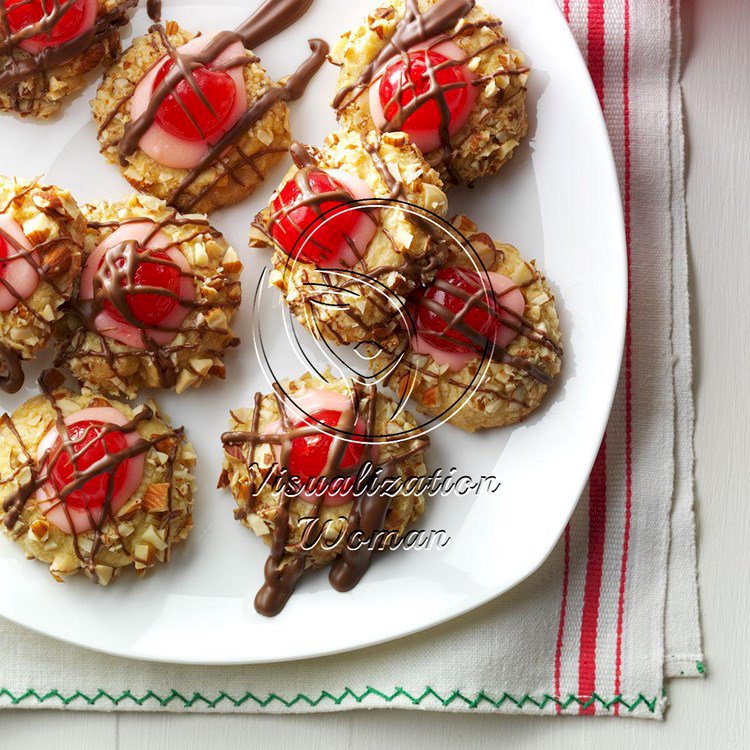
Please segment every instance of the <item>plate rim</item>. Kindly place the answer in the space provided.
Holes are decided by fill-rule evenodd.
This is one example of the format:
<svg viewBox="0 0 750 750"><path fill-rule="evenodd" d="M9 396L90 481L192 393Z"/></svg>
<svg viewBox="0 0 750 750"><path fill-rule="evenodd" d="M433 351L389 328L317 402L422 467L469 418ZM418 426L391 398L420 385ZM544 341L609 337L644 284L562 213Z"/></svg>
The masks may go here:
<svg viewBox="0 0 750 750"><path fill-rule="evenodd" d="M268 658L229 657L225 659L196 659L158 656L139 652L132 643L129 651L113 648L104 648L48 631L42 625L25 622L23 617L10 617L4 614L0 615L9 621L59 642L76 646L94 652L131 660L190 666L230 666L276 664L350 653L424 632L462 616L496 599L533 575L547 560L560 539L579 503L604 436L618 386L625 341L629 291L627 264L627 242L620 185L611 141L602 109L582 52L577 43L561 9L554 0L543 0L549 11L557 16L560 27L574 48L574 58L581 71L581 84L585 85L587 96L595 105L593 111L596 117L596 126L603 138L606 146L600 168L601 175L613 189L613 216L617 225L617 236L611 238L613 259L620 258L618 277L622 291L622 307L617 317L618 329L612 337L616 342L617 355L615 373L609 385L609 391L595 433L598 437L586 462L581 461L581 467L585 466L576 499L565 516L561 527L535 565L512 583L502 583L486 589L464 605L459 605L448 614L438 617L426 625L416 625L397 634L367 639L355 646L316 649L312 652L296 653ZM195 3L188 0L187 6Z"/></svg>

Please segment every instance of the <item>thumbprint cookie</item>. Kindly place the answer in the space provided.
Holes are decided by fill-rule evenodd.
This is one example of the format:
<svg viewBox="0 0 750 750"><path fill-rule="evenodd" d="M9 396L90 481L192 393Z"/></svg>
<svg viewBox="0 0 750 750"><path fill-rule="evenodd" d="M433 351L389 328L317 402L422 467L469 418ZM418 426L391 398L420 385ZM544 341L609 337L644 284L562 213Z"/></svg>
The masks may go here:
<svg viewBox="0 0 750 750"><path fill-rule="evenodd" d="M335 590L347 591L355 586L368 569L374 550L389 547L424 510L424 495L416 480L425 477L424 453L430 440L417 429L413 417L373 386L333 379L328 372L321 378L307 374L294 380L277 383L272 394L256 394L253 407L231 411L230 430L222 436L224 463L218 486L229 487L238 505L235 516L272 548L264 570L265 581L254 601L259 613L272 617L282 610L304 572L331 564L329 579ZM389 482L377 483L382 474Z"/></svg>
<svg viewBox="0 0 750 750"><path fill-rule="evenodd" d="M452 261L441 269L431 284L415 292L407 302L409 331L401 331L384 343L374 362L384 373L384 382L403 398L410 397L418 403L421 411L442 418L469 432L516 423L537 409L561 367L562 354L560 329L552 291L533 261L525 261L513 246L494 241L465 216L459 216L453 222L475 250L476 257L458 251Z"/></svg>
<svg viewBox="0 0 750 750"><path fill-rule="evenodd" d="M143 387L174 389L179 393L190 387L198 387L209 378L225 378L224 352L239 343L229 324L241 301L240 273L242 266L235 252L204 215L182 215L162 201L149 196L134 194L125 201L96 203L81 207L87 222L83 268L77 297L72 301L60 330L57 363L67 365L81 384L104 393L132 398Z"/></svg>
<svg viewBox="0 0 750 750"><path fill-rule="evenodd" d="M290 143L289 116L286 102L301 95L307 82L324 60L328 45L313 40L310 60L282 84L273 84L257 58L246 46L242 33L225 31L216 34L196 35L180 28L175 22L166 22L166 26L154 25L146 36L137 38L105 76L92 103L101 151L108 160L118 166L126 179L138 190L159 197L183 211L207 212L232 204L252 193L286 152Z"/></svg>
<svg viewBox="0 0 750 750"><path fill-rule="evenodd" d="M0 26L0 111L14 112L21 115L48 118L59 110L65 98L86 86L85 75L101 64L110 65L120 50L120 27L126 24L138 0L0 0L3 22Z"/></svg>
<svg viewBox="0 0 750 750"><path fill-rule="evenodd" d="M20 545L27 557L45 562L58 582L81 571L96 584L107 585L117 578L123 568L132 567L140 575L160 562L168 563L174 545L186 538L192 526L193 474L195 455L181 428L173 429L152 401L136 408L84 391L78 395L63 387L61 373L47 370L40 380L42 394L27 401L11 414L0 416L0 529Z"/></svg>
<svg viewBox="0 0 750 750"><path fill-rule="evenodd" d="M475 4L474 0L387 0L372 11L363 25L345 33L334 47L331 60L340 66L339 89L332 102L342 125L364 132L376 127L381 132L405 131L424 153L427 161L439 169L446 184L469 183L497 171L508 161L527 131L526 82L529 72L521 53L509 46L500 21Z"/></svg>
<svg viewBox="0 0 750 750"><path fill-rule="evenodd" d="M442 217L448 209L439 174L428 165L404 133L382 135L372 132L364 136L354 131L339 131L328 136L322 148L312 148L295 142L291 148L294 164L267 206L255 218L250 245L275 248L270 282L280 289L293 315L312 335L339 344L360 342L383 337L393 329L405 295L435 274L445 253L441 243L436 240L423 213L428 211Z"/></svg>

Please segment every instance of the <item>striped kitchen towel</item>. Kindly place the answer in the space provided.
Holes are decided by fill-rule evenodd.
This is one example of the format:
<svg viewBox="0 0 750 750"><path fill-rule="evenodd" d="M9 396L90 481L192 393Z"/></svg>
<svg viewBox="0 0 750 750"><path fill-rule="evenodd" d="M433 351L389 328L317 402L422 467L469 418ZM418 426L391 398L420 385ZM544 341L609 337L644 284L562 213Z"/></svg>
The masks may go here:
<svg viewBox="0 0 750 750"><path fill-rule="evenodd" d="M0 668L0 705L5 707L233 712L305 712L387 707L542 715L598 714L661 718L666 707L665 678L704 674L698 612L692 477L693 421L679 60L679 0L558 0L584 53L607 121L621 181L628 246L630 297L623 367L611 418L585 493L555 552L537 573L503 597L463 617L422 634L352 654L308 662L249 667L203 668L132 662L61 645L8 623L0 623L3 658Z"/></svg>

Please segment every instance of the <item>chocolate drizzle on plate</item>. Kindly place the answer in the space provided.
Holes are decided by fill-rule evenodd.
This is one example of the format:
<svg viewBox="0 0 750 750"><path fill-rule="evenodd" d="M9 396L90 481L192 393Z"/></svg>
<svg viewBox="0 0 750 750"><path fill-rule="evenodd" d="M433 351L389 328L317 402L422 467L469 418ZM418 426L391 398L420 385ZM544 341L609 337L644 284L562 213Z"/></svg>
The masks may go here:
<svg viewBox="0 0 750 750"><path fill-rule="evenodd" d="M106 13L99 9L94 26L81 34L56 46L48 46L33 54L21 49L20 42L46 32L53 28L73 6L76 0L52 0L50 9L43 3L44 14L41 19L15 32L11 30L8 18L7 0L0 0L0 90L7 89L11 86L39 73L46 73L55 67L63 65L86 51L93 45L107 38L113 31L127 23L130 11L137 6L138 0L120 0L116 7Z"/></svg>
<svg viewBox="0 0 750 750"><path fill-rule="evenodd" d="M181 81L186 81L205 106L212 110L193 75L195 70L208 66L232 44L240 41L247 50L253 49L282 31L301 17L312 4L313 0L267 0L260 8L234 31L221 31L204 48L194 53L180 53L179 48L171 44L163 27L158 23L148 30L158 35L165 54L174 64L154 90L145 111L138 117L126 123L123 135L118 145L120 163L124 166L137 150L141 138L153 124L160 106L171 95L187 115L191 116L184 103L175 91ZM175 203L207 168L220 164L223 169L217 180L205 187L185 205L181 201L181 208L190 209L198 203L221 177L227 174L234 180L240 179L235 173L240 167L249 166L262 178L255 163L261 156L282 152L280 148L268 148L249 157L238 145L238 141L277 103L294 101L302 96L312 78L324 63L329 50L327 43L319 38L309 40L311 53L307 60L281 84L273 85L259 96L216 143L208 144L209 150L196 166L188 170L183 180L168 198L168 203ZM131 97L132 93L119 101L100 127L100 136ZM256 56L246 55L223 66L225 70L259 62ZM226 155L235 151L240 158L233 167Z"/></svg>
<svg viewBox="0 0 750 750"><path fill-rule="evenodd" d="M89 227L96 230L115 229L131 223L153 222L153 227L141 242L126 240L107 249L103 255L101 265L94 274L92 299L79 299L70 304L70 312L79 323L84 332L95 334L100 342L100 349L78 353L75 332L71 344L72 351L62 351L59 360L72 356L103 358L112 370L118 359L131 356L136 352L148 357L157 371L161 387L171 389L177 382L178 367L173 360L173 356L200 348L203 357L219 357L224 350L207 350L204 341L190 343L186 334L199 330L198 318L191 313L203 311L216 306L215 302L197 299L189 300L167 289L140 285L136 281L136 272L142 263L158 264L178 271L181 279L188 278L194 284L197 277L194 273L185 271L175 261L157 256L202 238L221 239L222 235L210 225L207 219L194 216L182 217L173 209L170 215L158 221L146 216L111 222L89 222ZM188 313L183 323L176 326L144 323L133 314L128 299L140 295L176 300L179 306L187 309ZM134 350L130 346L118 351L106 336L97 328L96 319L103 309L108 302L125 321L139 333L144 350ZM179 228L196 225L196 230L184 238L172 241L165 247L148 248L148 243L162 230L169 227ZM174 333L174 341L162 345L154 339L154 333ZM221 306L237 307L240 302L227 293ZM214 329L211 334L229 336L229 329ZM236 346L240 341L233 337L226 346ZM225 289L239 282L229 281Z"/></svg>
<svg viewBox="0 0 750 750"><path fill-rule="evenodd" d="M480 28L500 28L502 24L497 21L482 20L475 23L469 22L460 23L474 8L476 0L441 0L423 13L419 9L418 0L405 0L404 14L397 24L390 39L354 82L342 87L334 96L332 106L339 113L356 103L362 94L378 82L378 74L385 65L400 57L407 72L410 65L409 49L428 42L420 59L425 65L424 79L430 82L426 92L414 95L409 103L403 103L404 94L413 92L416 87L413 82L399 83L390 100L384 104L383 111L387 121L382 132L401 131L406 120L427 102L434 102L440 115L439 131L441 148L425 156L433 166L442 163L453 181L461 181L450 163L454 148L450 133L451 116L446 93L460 87L485 85L488 81L500 75L512 76L527 73L530 68L499 69L487 75L473 78L468 82L454 82L443 86L437 79L437 74L442 70L466 65L470 59L508 43L502 35L485 45L472 54L459 59L451 59L435 64L427 53L439 45L471 34Z"/></svg>
<svg viewBox="0 0 750 750"><path fill-rule="evenodd" d="M377 443L383 441L374 440L377 411L377 387L354 383L350 391L350 407L344 411L335 429L316 421L314 414L307 418L308 423L297 426L291 422L288 411L294 411L294 403L278 384L274 384L274 394L281 420L279 433L262 433L260 429L262 394L255 393L252 423L249 431L232 431L224 433L221 438L226 454L245 461L251 475L256 459L256 449L260 444L279 447L279 471L287 470L294 440L301 437L323 433L332 437L324 469L319 476L331 479L356 476L368 462L375 468L380 467L386 477L399 464L426 450L430 440L424 435L410 440L405 448L384 461L378 459ZM290 508L293 498L282 485L273 526L271 550L264 567L264 582L255 599L255 608L261 615L274 616L283 609L305 569L306 551L300 546L288 548L291 531ZM345 533L346 539L359 530L366 538L383 529L391 498L366 489L354 498ZM338 591L348 591L358 583L369 567L373 551L367 543L355 549L345 549L332 565L329 575L330 584ZM341 465L356 423L360 417L365 423L362 458L354 465L343 469ZM309 517L318 517L325 493L320 492ZM229 482L225 473L218 484L223 487ZM239 510L238 518L252 511L251 506L247 511Z"/></svg>
<svg viewBox="0 0 750 750"><path fill-rule="evenodd" d="M19 354L14 350L4 344L0 344L0 390L10 394L16 393L22 386L24 382L24 375Z"/></svg>
<svg viewBox="0 0 750 750"><path fill-rule="evenodd" d="M57 461L66 453L72 470L72 479L52 495L50 506L45 512L61 507L71 530L76 527L65 499L92 479L105 476L107 483L106 495L100 512L87 508L88 521L94 533L90 549L81 543L80 534L71 533L74 551L82 566L94 582L98 583L97 566L99 562L97 556L102 546L105 530L118 535L120 543L124 542L112 509L112 503L115 492L115 473L124 461L146 453L155 447L167 455L168 491L166 521L167 537L165 541L168 547L173 503L171 477L179 446L185 436L182 428L145 438L139 434L139 426L155 416L151 407L142 406L124 426L103 422L94 429L86 428L83 435L77 439L71 436L58 400L67 395L67 391L57 392L63 381L62 374L54 369L43 372L39 380L40 391L55 413L55 426L59 439L40 456L33 456L26 446L11 416L7 414L0 416L0 425L9 429L23 454L10 477L3 477L3 483L16 481L26 469L30 469L32 476L2 502L3 524L9 532L13 531L27 505L41 488L49 489L52 484L52 473ZM79 470L76 456L96 443L105 449L105 455L85 469ZM111 432L138 435L137 439L123 449L110 453L104 438Z"/></svg>
<svg viewBox="0 0 750 750"><path fill-rule="evenodd" d="M150 19L156 23L159 23L161 20L162 8L162 0L147 0L147 13Z"/></svg>

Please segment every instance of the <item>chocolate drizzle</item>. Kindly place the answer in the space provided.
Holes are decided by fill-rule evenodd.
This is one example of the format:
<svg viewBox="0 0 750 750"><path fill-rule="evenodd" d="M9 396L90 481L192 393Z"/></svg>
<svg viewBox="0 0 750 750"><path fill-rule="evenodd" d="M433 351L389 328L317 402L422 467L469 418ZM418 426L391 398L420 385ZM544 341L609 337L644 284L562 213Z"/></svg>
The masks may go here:
<svg viewBox="0 0 750 750"><path fill-rule="evenodd" d="M375 82L378 72L394 58L400 57L407 72L410 66L409 49L434 39L425 49L421 59L425 66L424 78L429 82L427 90L420 94L414 92L416 85L410 81L404 85L400 82L389 101L384 103L383 111L387 121L381 131L386 132L401 131L407 119L428 102L434 102L440 115L439 131L441 148L425 156L432 165L443 163L453 181L459 182L460 178L450 162L454 149L450 134L451 116L446 93L452 90L468 86L481 86L499 75L518 75L528 72L528 66L510 70L504 68L466 82L457 81L444 85L436 79L441 70L464 66L471 58L506 44L507 40L502 35L475 52L460 59L448 59L435 65L427 53L442 43L470 34L481 28L496 28L501 26L500 22L482 21L457 25L475 7L475 0L442 0L423 13L419 9L418 0L405 0L404 12L387 43L353 83L343 86L333 98L332 105L339 114L355 103L364 92ZM406 105L402 100L406 92L416 93Z"/></svg>
<svg viewBox="0 0 750 750"><path fill-rule="evenodd" d="M246 48L253 49L276 36L297 21L310 9L315 0L266 0L251 17L241 24L236 31L242 38Z"/></svg>
<svg viewBox="0 0 750 750"><path fill-rule="evenodd" d="M470 292L444 279L436 279L431 286L461 301L463 307L455 313L436 300L425 297L418 303L435 314L446 324L442 332L429 332L429 336L454 345L457 343L468 348L482 358L488 356L494 361L521 369L544 385L551 385L552 377L529 361L521 357L514 356L465 322L465 318L475 309L497 320L497 325L502 325L561 356L563 350L544 332L539 330L502 302L502 297L520 288L516 285L509 286L500 296L483 280L476 292ZM527 285L538 279L537 275Z"/></svg>
<svg viewBox="0 0 750 750"><path fill-rule="evenodd" d="M429 238L430 248L421 258L404 258L401 262L368 267L364 255L359 251L356 256L362 267L362 273L350 273L349 278L342 278L334 273L335 269L317 268L324 283L308 283L309 304L331 306L324 299L333 292L359 292L365 295L385 321L377 331L351 304L336 305L338 309L350 318L360 330L381 339L380 333L392 324L399 326L399 352L389 351L391 356L400 354L404 338L410 340L416 331L413 315L401 305L390 305L380 300L378 293L368 293L372 288L372 281L376 282L394 272L410 278L419 278L421 286L426 287L434 283L437 288L465 302L461 311L454 313L431 299L422 301L447 324L443 333L429 332L431 336L455 343L456 334L464 336L477 356L520 369L546 386L552 383L552 377L528 360L510 353L464 323L465 316L473 309L478 309L496 318L503 312L502 324L534 343L543 346L561 357L563 351L548 335L507 307L491 288L488 277L484 276L480 289L473 295L443 280L432 281L435 274L460 247L464 253L471 252L472 240L494 246L492 241L485 233L478 233L469 238L440 229L442 218L403 200L404 184L393 176L379 152L380 142L366 143L365 148L381 178L390 191L389 199L397 211L402 203L405 217ZM253 224L272 242L273 223L301 206L310 206L318 216L323 215L322 204L332 201L352 201L350 194L331 191L315 194L309 184L309 174L315 170L326 171L317 165L312 153L302 143L294 142L290 150L298 170L293 177L300 191L299 199L279 211L271 212L265 220L259 215ZM319 333L323 334L321 327L340 344L348 344L333 327L313 316ZM363 205L360 210L374 216L373 206ZM302 236L311 230L311 226L297 228ZM536 272L524 287L540 279ZM518 287L513 285L503 293L509 293ZM291 258L287 263L287 271L293 263ZM492 306L487 302L490 295L493 300ZM382 340L375 343L382 349Z"/></svg>
<svg viewBox="0 0 750 750"><path fill-rule="evenodd" d="M147 0L147 13L150 19L156 23L159 23L161 20L162 8L162 0Z"/></svg>
<svg viewBox="0 0 750 750"><path fill-rule="evenodd" d="M85 551L78 534L72 533L74 551L83 568L94 582L98 582L97 555L102 546L105 528L117 534L120 542L124 542L112 510L112 505L115 489L115 473L124 461L146 453L155 447L167 454L167 474L170 479L179 446L184 436L183 428L145 438L141 436L122 450L110 453L104 438L109 433L138 434L140 425L156 416L151 408L144 406L124 425L105 423L100 427L85 429L83 435L77 439L71 437L58 401L68 393L64 390L60 396L56 391L63 381L60 372L47 370L40 376L39 385L41 392L55 413L55 425L59 438L41 457L31 455L11 417L7 414L0 416L0 423L10 430L23 454L18 466L9 477L3 479L3 483L16 480L25 469L31 469L31 479L2 501L3 524L9 532L13 531L29 501L44 486L50 487L52 472L56 463L63 454L67 454L72 468L72 477L69 483L59 489L46 512L62 506L69 528L76 529L66 501L68 496L96 477L106 477L107 483L106 495L98 518L87 508L88 521L94 533L90 551ZM83 471L78 469L76 456L97 443L104 448L106 454ZM168 512L165 516L168 531L172 514L172 489L169 481ZM170 540L168 535L165 543L169 546Z"/></svg>
<svg viewBox="0 0 750 750"><path fill-rule="evenodd" d="M221 31L200 51L193 53L182 53L170 43L164 28L158 23L148 30L158 35L167 54L175 63L154 90L145 111L138 117L126 123L123 135L118 145L120 163L124 166L137 150L141 138L153 124L160 106L168 96L173 96L185 113L193 120L192 116L176 92L177 85L184 80L207 108L212 111L211 106L201 91L193 74L196 69L208 66L233 43L240 42L249 51L281 32L301 17L312 4L313 0L267 0L260 8L234 31ZM238 177L224 156L230 150L236 151L240 158L237 167L249 165L258 176L262 177L255 163L260 157L284 151L279 148L268 148L249 157L238 145L238 141L277 103L294 101L302 96L312 78L324 62L329 50L327 43L320 39L311 39L309 43L311 51L309 58L281 84L272 86L257 98L222 137L209 146L208 152L197 165L188 171L184 179L168 198L168 203L175 203L206 169L220 163L225 169L216 181L226 174L237 181ZM225 65L224 70L259 62L256 56L244 56ZM100 136L130 97L132 93L119 102L100 128ZM215 181L202 190L185 205L181 204L181 208L188 209L196 205L214 185Z"/></svg>
<svg viewBox="0 0 750 750"><path fill-rule="evenodd" d="M290 148L292 158L298 170L293 177L300 193L297 199L278 210L256 216L253 225L274 245L273 228L275 223L301 207L309 207L318 218L305 227L294 224L300 235L298 246L304 241L320 247L314 237L318 219L334 209L322 210L325 203L352 203L372 221L380 225L380 229L390 241L396 255L403 258L403 250L399 249L377 216L384 208L403 212L406 219L423 230L434 247L421 258L404 260L393 265L367 266L366 251L358 248L351 236L344 237L355 258L358 271L348 270L345 277L339 272L348 266L341 260L339 268L317 268L323 282L306 282L308 304L312 306L337 307L352 320L359 330L380 336L381 330L372 331L372 323L365 320L354 305L325 301L332 292L366 296L381 318L382 330L389 330L394 319L401 316L400 303L380 280L394 271L410 278L420 277L426 284L441 265L443 254L440 250L445 240L432 224L419 214L422 209L401 199L405 195L404 184L392 175L379 152L381 142L379 138L375 144L365 142L364 147L390 194L386 199L355 201L346 189L316 193L310 183L310 175L317 171L325 173L327 169L318 166L312 152L303 144L295 141ZM328 334L340 344L349 343L331 326L312 315L317 326L324 325ZM287 256L286 271L290 270L296 262L309 262L301 255L295 258ZM376 284L379 291L373 291L373 280Z"/></svg>
<svg viewBox="0 0 750 750"><path fill-rule="evenodd" d="M294 164L298 167L298 171L294 174L293 179L300 193L299 198L271 213L267 220L261 224L258 218L253 222L271 239L274 224L283 219L289 219L301 239L310 227L300 225L291 219L291 214L301 207L309 207L316 217L322 217L325 213L322 206L327 203L344 204L353 202L352 195L344 188L316 193L311 184L311 175L315 173L325 174L325 170L318 167L307 148L301 142L295 141L291 144L290 151ZM358 261L363 261L363 256L352 237L345 234L344 239ZM313 232L306 240L325 253L330 250L316 241ZM372 209L360 209L371 221L375 222ZM294 252L297 258L307 263L302 254Z"/></svg>
<svg viewBox="0 0 750 750"><path fill-rule="evenodd" d="M328 44L320 39L311 39L309 43L311 51L310 57L281 85L272 87L262 94L216 144L214 144L206 155L188 174L170 197L169 202L177 201L181 195L206 168L212 165L225 150L233 146L238 139L251 128L277 103L294 101L302 96L312 78L322 65L328 53ZM200 193L190 206L195 204L202 197ZM260 154L270 153L267 149Z"/></svg>
<svg viewBox="0 0 750 750"><path fill-rule="evenodd" d="M77 0L53 0L50 10L44 4L45 12L41 19L14 33L10 28L6 0L0 0L0 55L5 58L0 65L0 90L3 90L31 76L48 71L53 68L65 64L83 53L93 45L104 40L116 29L126 24L131 10L136 7L138 0L121 0L115 8L106 14L99 10L94 26L81 34L59 45L46 47L33 54L21 49L19 43L34 36L48 32L56 25L71 8Z"/></svg>
<svg viewBox="0 0 750 750"><path fill-rule="evenodd" d="M308 147L298 141L293 141L289 150L293 161L298 170L293 177L300 193L299 199L270 214L266 221L261 221L257 216L253 224L273 242L273 227L276 222L287 217L298 208L305 206L311 208L317 217L323 216L322 204L329 202L347 203L353 201L352 196L346 189L316 193L310 183L310 174L314 172L325 173L325 169L318 166ZM367 142L364 146L376 169L390 191L389 200L396 200L404 194L404 184L393 177L379 153L380 140L376 146ZM358 250L352 238L346 235L345 239L359 261L363 261L363 255ZM371 207L361 207L362 212L367 214L374 221L373 215L375 210ZM311 228L309 226L294 225L301 236Z"/></svg>
<svg viewBox="0 0 750 750"><path fill-rule="evenodd" d="M397 200L403 197L404 193L404 186L402 182L394 177L382 158L377 147L368 143L365 147L373 162L376 169L390 191L389 200Z"/></svg>
<svg viewBox="0 0 750 750"><path fill-rule="evenodd" d="M260 417L262 394L256 392L250 431L232 431L223 434L221 439L227 454L245 461L251 476L257 447L262 444L280 447L279 470L287 470L293 442L297 438L323 432L332 438L325 466L320 476L328 478L355 476L368 463L388 475L397 465L426 450L430 441L425 435L411 440L408 448L379 463L376 450L377 443L385 440L374 438L377 412L377 387L354 383L350 393L350 407L343 412L335 428L315 422L313 416L306 425L293 426L286 409L291 402L288 396L278 384L274 384L274 394L281 420L281 432L266 434L260 433ZM271 550L264 567L264 582L255 599L255 608L261 615L274 616L283 609L305 569L306 551L300 546L289 549L291 495L282 488L273 524ZM358 531L369 537L372 533L383 529L391 498L365 490L358 492L348 517L345 534L347 538ZM369 567L373 551L367 544L354 549L345 549L332 565L329 576L330 583L337 591L348 591L357 584ZM362 457L354 466L342 468L341 464L358 418L364 419L366 441ZM324 496L321 492L309 517L318 517ZM219 485L226 485L224 474Z"/></svg>
<svg viewBox="0 0 750 750"><path fill-rule="evenodd" d="M0 390L10 394L16 393L22 386L24 382L24 375L19 354L15 351L4 344L0 344Z"/></svg>
<svg viewBox="0 0 750 750"><path fill-rule="evenodd" d="M563 354L562 347L547 333L503 303L503 297L515 290L527 288L542 278L535 270L530 279L520 285L511 285L500 294L496 294L484 272L479 274L480 287L474 292L470 292L444 279L436 279L431 285L446 295L458 299L463 305L455 312L436 300L423 296L418 303L441 319L445 325L442 331L424 331L429 338L460 346L474 354L484 362L489 361L510 366L520 370L543 385L550 386L554 378L524 355L512 353L466 323L465 319L474 309L498 320L498 324L508 328L531 343L544 347L560 358ZM407 368L407 381L396 367L385 367L392 370L384 379L385 385L392 385L391 381L394 376L398 378L397 389L399 393L406 392L411 393L414 383L408 380L419 375L428 378L435 378L434 372L422 368L410 357L399 358L397 364ZM418 310L413 310L411 314L404 316L408 324L394 343L401 348L403 337L410 341L417 331L416 320ZM517 399L479 385L475 389L480 392L491 393L499 398L512 401ZM494 243L484 233L473 235L468 241L478 241ZM448 377L448 382L462 389L466 388L466 383ZM391 356L400 352L385 349ZM457 267L459 273L465 270Z"/></svg>
<svg viewBox="0 0 750 750"><path fill-rule="evenodd" d="M451 29L475 7L475 0L444 0L431 7L424 15L419 9L417 0L405 0L404 14L396 26L390 39L374 59L369 63L356 81L342 88L335 95L331 105L338 111L348 106L369 86L382 66L397 56L407 56L409 48L426 41Z"/></svg>
<svg viewBox="0 0 750 750"><path fill-rule="evenodd" d="M447 323L443 334L430 334L451 340L451 332L456 332L468 338L478 356L489 357L496 362L510 365L525 372L539 382L549 386L553 378L528 360L510 353L505 349L486 339L462 321L472 308L478 308L496 318L501 311L511 318L503 317L502 324L531 341L547 348L562 357L562 349L544 332L535 328L531 323L505 306L491 288L486 276L481 289L473 295L440 279L433 283L445 292L464 301L466 306L457 314L433 301L427 301L431 309ZM365 270L368 277L376 280L394 271L428 280L441 267L446 265L443 259L445 251L457 240L439 229L439 224L427 219L425 209L414 210L404 214L427 235L434 248L422 259L406 259L401 264L383 265ZM367 143L366 149L382 179L391 192L390 200L399 199L404 193L403 184L393 176L377 150L379 146ZM298 167L310 169L314 161L310 153L299 143L293 148L293 157ZM404 328L401 334L410 338L414 332L414 322L411 315L393 311L393 319ZM480 233L468 238L462 236L463 243L470 248L472 239L495 245L486 234ZM343 310L365 330L369 327L350 305ZM356 279L330 282L338 288L346 289L359 284ZM528 286L540 278L536 272L524 286ZM496 307L487 304L488 293L493 297ZM506 290L506 294L519 287L514 286ZM425 286L432 282L424 281ZM266 231L270 235L270 226Z"/></svg>
<svg viewBox="0 0 750 750"><path fill-rule="evenodd" d="M112 370L117 360L134 354L132 348L116 351L106 336L97 329L96 320L107 302L111 304L127 323L138 331L143 345L142 353L149 358L157 372L161 388L172 388L177 382L178 366L172 356L200 348L202 357L218 357L223 354L223 348L209 349L204 338L201 342L188 343L186 334L199 330L197 319L190 313L214 308L217 303L206 300L188 300L168 289L139 285L136 280L136 272L142 263L156 264L177 270L181 279L188 278L193 284L197 277L194 273L185 271L174 261L155 256L202 238L221 239L222 235L210 226L208 220L197 217L182 217L174 209L170 215L159 221L145 217L135 217L124 221L100 222L89 222L89 227L97 230L117 228L130 223L153 222L153 227L142 242L125 241L108 248L94 277L92 299L79 299L70 303L70 311L84 331L95 334L101 343L100 351L87 351L79 356L103 358ZM186 323L175 326L159 324L145 324L133 314L128 299L140 295L157 296L177 301L180 307L187 308ZM180 227L197 225L196 231L163 247L149 248L148 243L165 227ZM222 306L235 308L240 305L239 294L235 299L224 286L225 298L221 301ZM56 364L60 364L69 356L77 356L75 333L69 350L62 351ZM174 340L168 344L161 344L153 338L155 333L174 333ZM231 330L212 328L210 334L217 336L230 336ZM226 346L236 346L240 341L233 336ZM178 341L179 334L184 334L185 342Z"/></svg>

